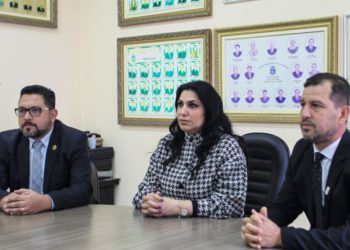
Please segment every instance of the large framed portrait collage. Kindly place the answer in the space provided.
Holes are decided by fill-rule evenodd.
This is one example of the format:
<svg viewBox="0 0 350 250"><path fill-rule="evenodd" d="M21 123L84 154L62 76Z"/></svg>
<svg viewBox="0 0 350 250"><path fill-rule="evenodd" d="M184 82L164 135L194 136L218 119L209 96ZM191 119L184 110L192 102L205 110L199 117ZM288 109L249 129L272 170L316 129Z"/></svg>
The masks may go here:
<svg viewBox="0 0 350 250"><path fill-rule="evenodd" d="M303 90L303 84L308 77L320 72L330 72L337 73L338 51L338 16L292 21L248 26L221 28L214 29L212 44L210 29L189 31L133 37L117 38L118 84L118 123L124 125L156 125L167 126L175 116L175 93L178 86L184 83L195 80L204 80L212 83L222 98L225 112L232 122L283 123L298 123L298 115L300 108L300 100ZM213 62L214 80L210 76ZM211 7L211 1L204 1L206 5ZM121 26L135 24L126 22ZM348 23L349 16L345 16Z"/></svg>

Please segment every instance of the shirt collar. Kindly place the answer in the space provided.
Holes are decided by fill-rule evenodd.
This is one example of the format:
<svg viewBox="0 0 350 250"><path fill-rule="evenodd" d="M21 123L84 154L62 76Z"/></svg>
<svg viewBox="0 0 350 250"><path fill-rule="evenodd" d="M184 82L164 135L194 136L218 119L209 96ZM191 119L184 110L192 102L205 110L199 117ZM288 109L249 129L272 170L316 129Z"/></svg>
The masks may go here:
<svg viewBox="0 0 350 250"><path fill-rule="evenodd" d="M45 147L46 148L48 147L49 141L53 130L53 126L50 131L42 138L40 140L43 144ZM29 138L30 147L31 149L33 144L35 140L36 141L35 139L31 138Z"/></svg>
<svg viewBox="0 0 350 250"><path fill-rule="evenodd" d="M323 154L327 159L332 160L336 150L339 144L342 137L339 137L338 139L328 146L322 150L320 152L316 147L314 143L313 146L314 153L319 152Z"/></svg>

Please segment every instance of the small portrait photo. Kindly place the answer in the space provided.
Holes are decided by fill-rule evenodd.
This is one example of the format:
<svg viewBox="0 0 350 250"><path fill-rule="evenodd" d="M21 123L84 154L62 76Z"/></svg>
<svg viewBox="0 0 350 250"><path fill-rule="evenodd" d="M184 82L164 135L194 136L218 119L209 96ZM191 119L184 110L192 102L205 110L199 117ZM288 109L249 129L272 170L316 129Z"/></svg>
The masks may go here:
<svg viewBox="0 0 350 250"><path fill-rule="evenodd" d="M231 101L236 104L239 103L240 99L238 90L234 89L236 90L233 90L232 97L231 96Z"/></svg>
<svg viewBox="0 0 350 250"><path fill-rule="evenodd" d="M152 81L152 91L153 95L160 95L161 91L161 86L160 81L156 80L154 81Z"/></svg>
<svg viewBox="0 0 350 250"><path fill-rule="evenodd" d="M141 78L147 78L149 74L149 68L148 64L144 64L140 66L140 74Z"/></svg>
<svg viewBox="0 0 350 250"><path fill-rule="evenodd" d="M269 40L268 42L268 46L267 53L271 56L275 55L276 51L277 53L276 42L273 40Z"/></svg>
<svg viewBox="0 0 350 250"><path fill-rule="evenodd" d="M137 74L137 69L135 65L129 65L128 68L128 77L131 78L136 78Z"/></svg>
<svg viewBox="0 0 350 250"><path fill-rule="evenodd" d="M166 45L164 48L164 58L167 59L173 59L174 55L174 49L172 45Z"/></svg>
<svg viewBox="0 0 350 250"><path fill-rule="evenodd" d="M161 74L161 68L160 63L156 63L152 64L152 77L157 78L159 78Z"/></svg>
<svg viewBox="0 0 350 250"><path fill-rule="evenodd" d="M253 71L253 67L250 65L248 65L247 68L247 70L244 75L245 75L246 79L250 80L251 78L252 80L255 74Z"/></svg>
<svg viewBox="0 0 350 250"><path fill-rule="evenodd" d="M143 10L148 9L149 9L150 5L150 0L141 0L141 9L145 9Z"/></svg>
<svg viewBox="0 0 350 250"><path fill-rule="evenodd" d="M294 64L294 71L292 73L293 77L296 78L300 78L303 74L302 70L301 72L301 67L299 63L295 63L297 64Z"/></svg>
<svg viewBox="0 0 350 250"><path fill-rule="evenodd" d="M312 53L316 51L317 47L315 44L315 39L313 37L309 37L307 40L307 44L305 48L308 53Z"/></svg>
<svg viewBox="0 0 350 250"><path fill-rule="evenodd" d="M149 98L147 97L144 97L140 98L140 111L143 112L148 112L149 108Z"/></svg>
<svg viewBox="0 0 350 250"><path fill-rule="evenodd" d="M298 103L300 103L301 97L301 90L299 88L295 88L297 89L294 89L294 92L292 97L292 101L297 104Z"/></svg>
<svg viewBox="0 0 350 250"><path fill-rule="evenodd" d="M153 0L152 5L155 9L156 8L161 7L162 0Z"/></svg>
<svg viewBox="0 0 350 250"><path fill-rule="evenodd" d="M254 102L255 97L254 99L253 94L253 90L249 89L247 92L247 96L246 96L245 100L247 103L251 103Z"/></svg>
<svg viewBox="0 0 350 250"><path fill-rule="evenodd" d="M200 73L200 66L199 62L192 62L190 65L190 72L191 76L196 77L198 77Z"/></svg>
<svg viewBox="0 0 350 250"><path fill-rule="evenodd" d="M174 4L174 0L165 0L165 6L173 6Z"/></svg>
<svg viewBox="0 0 350 250"><path fill-rule="evenodd" d="M277 91L277 95L275 99L277 103L281 104L285 102L286 98L284 95L284 90L281 88L280 87Z"/></svg>
<svg viewBox="0 0 350 250"><path fill-rule="evenodd" d="M236 65L235 64L232 68L231 78L234 80L238 80L240 77L240 73L238 71L238 66Z"/></svg>
<svg viewBox="0 0 350 250"><path fill-rule="evenodd" d="M141 81L140 84L140 91L141 95L148 95L149 91L149 87L150 83L147 81Z"/></svg>
<svg viewBox="0 0 350 250"><path fill-rule="evenodd" d="M196 59L199 58L199 48L197 44L195 44L191 46L190 49L190 55L192 59Z"/></svg>
<svg viewBox="0 0 350 250"><path fill-rule="evenodd" d="M257 56L258 52L258 49L255 41L251 41L248 49L248 52L251 57L253 57Z"/></svg>
<svg viewBox="0 0 350 250"><path fill-rule="evenodd" d="M289 41L289 43L287 49L290 54L294 54L298 51L299 47L298 48L297 43L295 39L293 38L292 37Z"/></svg>
<svg viewBox="0 0 350 250"><path fill-rule="evenodd" d="M312 62L310 66L309 76L312 76L319 73L321 72L318 70L318 64L316 62Z"/></svg>
<svg viewBox="0 0 350 250"><path fill-rule="evenodd" d="M234 50L233 55L238 58L239 57L243 54L242 53L241 49L240 44L236 43L234 46Z"/></svg>
<svg viewBox="0 0 350 250"><path fill-rule="evenodd" d="M161 111L161 99L156 97L154 98L152 98L152 110L153 112L157 112L157 113Z"/></svg>
<svg viewBox="0 0 350 250"><path fill-rule="evenodd" d="M269 102L270 98L268 95L268 91L265 89L262 90L262 96L261 94L260 100L263 104L264 102L264 104Z"/></svg>
<svg viewBox="0 0 350 250"><path fill-rule="evenodd" d="M173 80L168 80L166 81L165 82L165 94L170 95L174 94L175 85Z"/></svg>
<svg viewBox="0 0 350 250"><path fill-rule="evenodd" d="M128 89L129 95L136 95L137 91L137 82L133 81L129 81L131 82L128 82Z"/></svg>
<svg viewBox="0 0 350 250"><path fill-rule="evenodd" d="M177 47L177 54L178 58L182 59L186 58L187 53L185 44L181 43L182 44L178 44Z"/></svg>
<svg viewBox="0 0 350 250"><path fill-rule="evenodd" d="M128 101L128 111L131 112L135 112L137 109L137 102L136 98L129 98Z"/></svg>
<svg viewBox="0 0 350 250"><path fill-rule="evenodd" d="M137 10L138 8L138 1L136 0L130 0L129 10L132 12Z"/></svg>
<svg viewBox="0 0 350 250"><path fill-rule="evenodd" d="M177 67L177 73L179 77L185 77L187 74L186 63L179 63Z"/></svg>
<svg viewBox="0 0 350 250"><path fill-rule="evenodd" d="M174 75L174 64L172 63L166 63L164 67L165 69L164 68L165 76L168 77L173 77Z"/></svg>
<svg viewBox="0 0 350 250"><path fill-rule="evenodd" d="M172 113L173 112L175 107L174 104L174 98L165 98L164 103L164 111L168 113Z"/></svg>

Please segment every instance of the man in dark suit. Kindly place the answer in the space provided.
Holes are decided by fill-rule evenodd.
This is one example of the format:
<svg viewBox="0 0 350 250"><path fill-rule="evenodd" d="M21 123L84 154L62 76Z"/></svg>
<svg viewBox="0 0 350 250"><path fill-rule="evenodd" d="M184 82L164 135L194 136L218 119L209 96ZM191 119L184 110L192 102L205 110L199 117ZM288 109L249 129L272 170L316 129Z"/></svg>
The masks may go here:
<svg viewBox="0 0 350 250"><path fill-rule="evenodd" d="M283 89L279 89L278 91L278 95L275 99L277 103L281 103L280 104L285 102L286 98L283 96L284 92L283 94Z"/></svg>
<svg viewBox="0 0 350 250"><path fill-rule="evenodd" d="M314 40L313 38L309 38L308 40L308 44L305 48L307 52L311 53L315 52L317 48L314 44Z"/></svg>
<svg viewBox="0 0 350 250"><path fill-rule="evenodd" d="M245 75L246 79L250 80L251 79L253 78L255 74L254 73L252 69L252 66L250 65L247 66L247 72L246 70Z"/></svg>
<svg viewBox="0 0 350 250"><path fill-rule="evenodd" d="M19 129L8 130L0 133L0 208L5 214L16 215L32 214L50 210L57 210L79 206L87 204L90 200L92 189L90 181L90 166L86 133L65 125L56 119L58 112L55 106L55 95L53 91L40 85L32 85L22 88L18 105L15 111L18 117Z"/></svg>
<svg viewBox="0 0 350 250"><path fill-rule="evenodd" d="M251 217L243 218L242 237L250 247L258 248L269 247L282 247L286 249L350 249L350 134L346 128L349 112L349 102L350 90L349 83L343 78L337 75L329 73L319 73L309 78L304 85L304 90L301 101L300 124L303 138L296 143L290 159L289 166L283 186L276 200L258 212L253 209ZM300 229L287 226L303 211L306 215L311 225L311 230ZM317 180L312 177L318 170L322 176ZM316 163L316 154L322 154L324 158Z"/></svg>

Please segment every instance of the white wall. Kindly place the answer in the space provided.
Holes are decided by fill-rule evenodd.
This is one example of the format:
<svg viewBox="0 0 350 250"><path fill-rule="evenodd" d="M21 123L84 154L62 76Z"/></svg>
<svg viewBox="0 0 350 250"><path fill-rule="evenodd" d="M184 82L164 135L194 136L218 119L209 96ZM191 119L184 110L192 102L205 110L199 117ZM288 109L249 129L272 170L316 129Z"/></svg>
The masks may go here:
<svg viewBox="0 0 350 250"><path fill-rule="evenodd" d="M53 29L5 23L0 23L0 131L3 130L17 127L17 119L13 110L17 105L20 89L26 85L38 83L50 87L56 92L57 98L57 107L59 110L59 119L73 126L81 127L82 121L81 66L82 62L80 45L81 41L80 28L80 3L77 1L63 1L58 2L58 29Z"/></svg>

